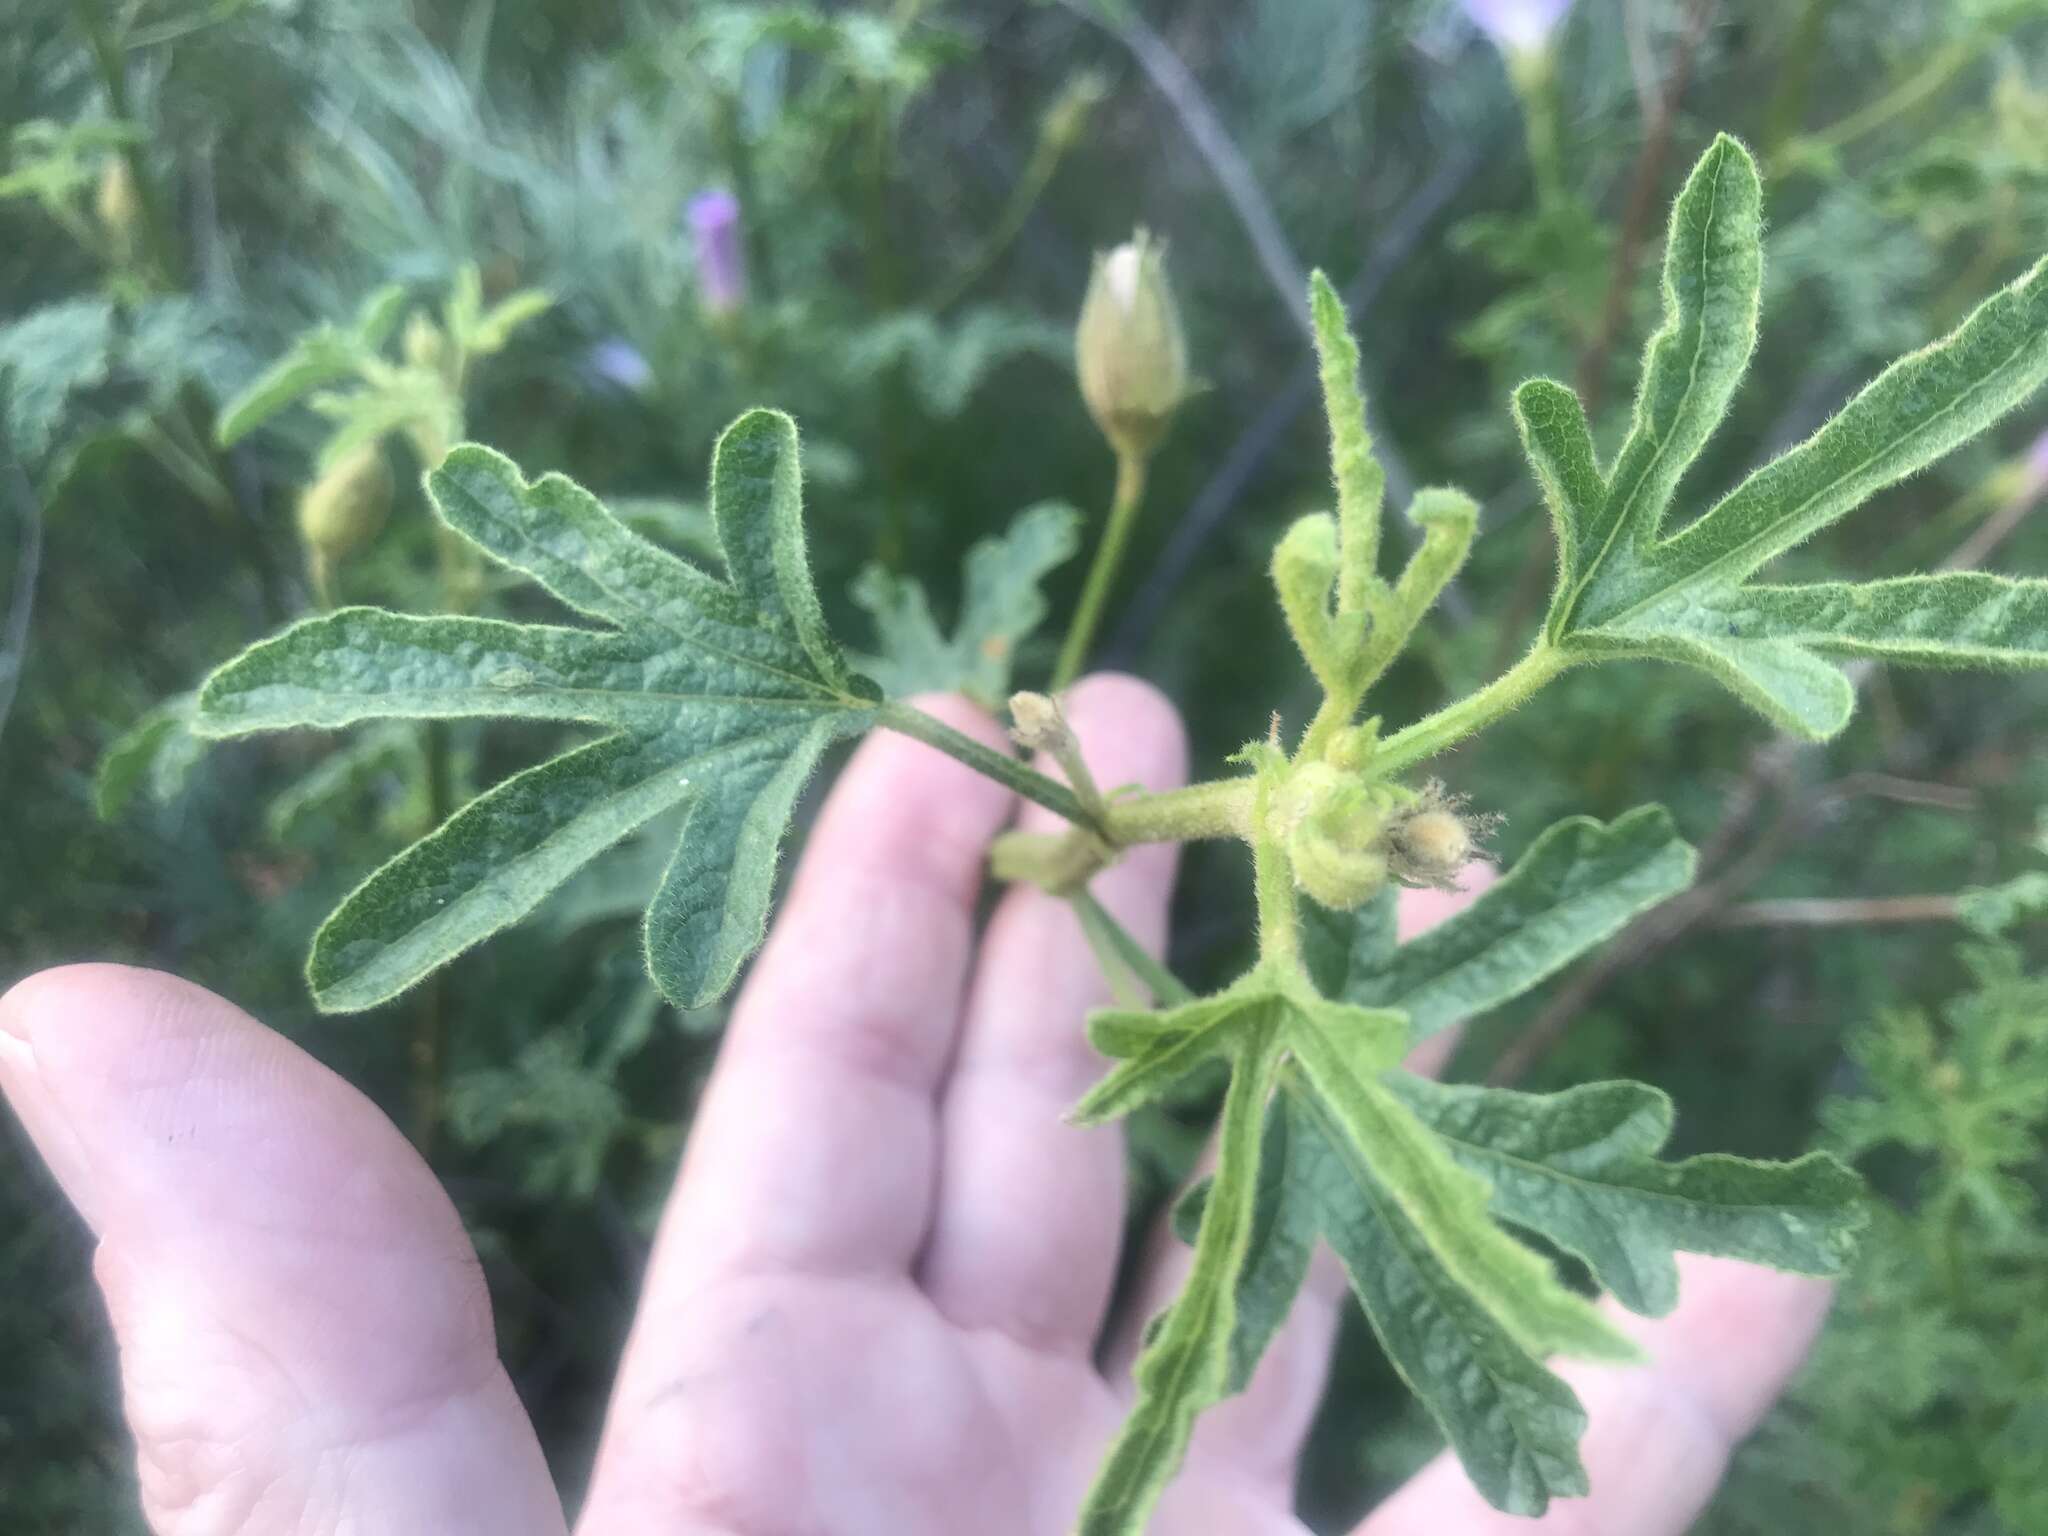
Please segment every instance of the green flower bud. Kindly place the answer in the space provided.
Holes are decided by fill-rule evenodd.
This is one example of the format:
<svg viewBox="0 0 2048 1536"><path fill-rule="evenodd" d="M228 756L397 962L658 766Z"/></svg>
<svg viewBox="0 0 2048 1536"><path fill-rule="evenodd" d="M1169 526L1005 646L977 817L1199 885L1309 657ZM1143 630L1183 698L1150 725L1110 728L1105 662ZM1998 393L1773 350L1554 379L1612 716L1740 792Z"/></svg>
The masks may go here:
<svg viewBox="0 0 2048 1536"><path fill-rule="evenodd" d="M1366 785L1326 762L1306 763L1292 774L1275 808L1297 885L1318 902L1335 910L1351 910L1372 897L1389 878L1389 863L1381 839L1397 791L1381 785Z"/></svg>
<svg viewBox="0 0 2048 1536"><path fill-rule="evenodd" d="M124 155L112 154L106 158L95 194L95 215L116 253L124 262L134 249L136 233L141 219L141 199L131 165Z"/></svg>
<svg viewBox="0 0 2048 1536"><path fill-rule="evenodd" d="M402 354L407 364L437 372L441 369L446 353L446 341L442 330L425 311L416 309L409 316L402 336Z"/></svg>
<svg viewBox="0 0 2048 1536"><path fill-rule="evenodd" d="M331 465L303 492L298 505L298 530L309 551L330 565L363 546L380 531L389 513L393 492L393 477L379 445L373 442L357 447Z"/></svg>
<svg viewBox="0 0 2048 1536"><path fill-rule="evenodd" d="M1185 342L1165 269L1163 247L1140 228L1131 241L1097 257L1077 328L1076 349L1080 388L1091 415L1118 453L1144 459L1155 449L1190 387Z"/></svg>

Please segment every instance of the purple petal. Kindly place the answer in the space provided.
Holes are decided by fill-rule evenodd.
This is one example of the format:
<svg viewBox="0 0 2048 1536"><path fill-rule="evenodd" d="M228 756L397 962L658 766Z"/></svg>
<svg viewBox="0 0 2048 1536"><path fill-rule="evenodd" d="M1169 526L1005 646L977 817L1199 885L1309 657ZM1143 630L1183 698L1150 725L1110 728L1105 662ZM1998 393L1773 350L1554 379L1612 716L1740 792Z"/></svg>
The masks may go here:
<svg viewBox="0 0 2048 1536"><path fill-rule="evenodd" d="M1530 51L1542 48L1549 36L1571 7L1573 0L1459 0L1460 7L1475 26L1488 35L1497 46L1505 50Z"/></svg>
<svg viewBox="0 0 2048 1536"><path fill-rule="evenodd" d="M653 379L653 370L643 354L623 338L612 337L593 345L586 357L586 365L590 373L599 380L636 393L645 390Z"/></svg>
<svg viewBox="0 0 2048 1536"><path fill-rule="evenodd" d="M687 204L686 215L697 265L699 294L703 307L712 314L727 314L739 308L746 301L747 285L741 226L741 210L737 199L728 191L714 190L697 194Z"/></svg>

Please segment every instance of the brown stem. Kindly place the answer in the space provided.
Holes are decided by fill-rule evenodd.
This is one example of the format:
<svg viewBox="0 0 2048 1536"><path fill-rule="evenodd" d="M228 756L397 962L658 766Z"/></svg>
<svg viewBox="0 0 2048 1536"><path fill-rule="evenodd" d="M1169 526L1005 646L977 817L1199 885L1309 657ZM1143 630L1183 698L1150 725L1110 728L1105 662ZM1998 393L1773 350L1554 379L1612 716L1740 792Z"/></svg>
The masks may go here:
<svg viewBox="0 0 2048 1536"><path fill-rule="evenodd" d="M1928 894L1887 898L1800 898L1752 901L1731 906L1714 917L1715 926L1727 928L1760 927L1851 926L1952 921L1957 914L1957 898L1951 894Z"/></svg>

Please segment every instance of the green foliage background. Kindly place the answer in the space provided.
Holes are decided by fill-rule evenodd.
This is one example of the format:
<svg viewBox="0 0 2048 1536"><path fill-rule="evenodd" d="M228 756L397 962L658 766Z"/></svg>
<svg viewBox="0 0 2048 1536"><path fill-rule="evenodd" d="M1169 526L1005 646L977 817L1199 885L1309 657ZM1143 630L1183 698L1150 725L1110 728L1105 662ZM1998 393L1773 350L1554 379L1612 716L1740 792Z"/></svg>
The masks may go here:
<svg viewBox="0 0 2048 1536"><path fill-rule="evenodd" d="M748 404L777 404L803 423L816 579L838 633L871 636L916 575L950 618L968 550L1046 500L1102 516L1111 463L1074 390L1067 339L1092 252L1143 222L1166 237L1202 391L1159 457L1104 651L1175 695L1206 763L1314 703L1263 575L1272 540L1330 493L1308 341L1174 101L1155 87L1118 7L978 0L888 5L636 5L0 0L0 180L34 166L0 211L0 957L0 984L53 961L107 956L177 969L287 1032L406 1118L408 1000L362 1019L316 1016L300 968L318 919L432 817L409 737L290 737L218 746L105 822L94 813L95 764L129 725L309 604L291 512L322 432L303 409L215 456L213 414L298 334L395 281L429 304L473 261L490 297L539 286L557 301L475 375L465 429L528 466L567 471L687 554L704 549L703 474L713 436ZM1682 0L1584 0L1558 41L1554 186L1525 150L1522 111L1499 56L1453 7L1420 0L1199 0L1137 7L1234 141L1296 261L1330 270L1353 309L1382 453L1409 484L1456 480L1486 499L1474 560L1383 691L1391 725L1497 672L1538 622L1549 540L1506 404L1523 377L1578 372L1611 453L1654 293L1661 208L1717 129L1743 135L1765 164L1768 219L1762 349L1687 493L1701 505L2048 248L2048 7L2019 0L1730 0L1706 7L1677 110L1660 131L1655 108L1700 7ZM1708 1527L1973 1533L2043 1528L2047 1346L2024 1276L2041 1272L2044 1102L1996 1090L2044 1070L2037 928L1963 942L1954 922L1812 924L1806 899L1941 895L2040 868L2030 829L2048 794L2041 679L1879 673L1844 737L1795 754L1704 678L1646 664L1573 675L1444 766L1451 788L1508 819L1496 846L1512 858L1555 818L1663 801L1709 857L1693 921L1643 928L1469 1031L1454 1076L1511 1068L1531 1088L1626 1074L1663 1087L1679 1109L1673 1149L1791 1156L1824 1135L1872 1174L1889 1208L1801 1389L1743 1458ZM658 823L542 907L536 943L485 945L448 978L446 1111L434 1154L483 1250L512 1371L573 1491L719 1015L665 1009L646 984L633 920L674 838ZM15 1136L0 1147L0 1511L18 1531L138 1528L84 1236ZM2005 527L1989 568L2048 573L2048 534L2017 512L2048 485L2040 405L1786 560L1786 580L1922 569ZM1304 1475L1305 1508L1335 1525L1431 1450L1426 1420L1355 1329ZM1250 896L1231 856L1195 851L1178 900L1174 967L1207 987L1246 963ZM340 575L342 595L427 609L436 552L410 459L389 528ZM728 320L700 308L681 202L710 185L741 194L752 294ZM496 781L556 740L543 726L449 733L456 794ZM125 252L95 219L94 191L125 142L148 189ZM1203 1124L1193 1108L1136 1148L1157 1205ZM87 40L91 19L110 29L128 101L115 103ZM606 379L594 350L621 341L645 361L644 381ZM525 592L488 588L483 612L548 618ZM1072 607L1078 561L1050 578L1054 619ZM1044 634L1017 657L1028 683L1051 659ZM1629 215L1646 162L1648 218Z"/></svg>

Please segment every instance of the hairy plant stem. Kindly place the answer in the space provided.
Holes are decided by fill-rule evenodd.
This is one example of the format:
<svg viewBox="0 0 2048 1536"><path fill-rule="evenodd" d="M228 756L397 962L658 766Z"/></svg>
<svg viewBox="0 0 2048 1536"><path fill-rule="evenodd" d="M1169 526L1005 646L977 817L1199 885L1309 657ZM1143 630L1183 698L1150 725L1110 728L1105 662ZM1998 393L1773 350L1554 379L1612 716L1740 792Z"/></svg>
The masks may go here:
<svg viewBox="0 0 2048 1536"><path fill-rule="evenodd" d="M928 744L1081 827L1100 832L1088 812L1073 791L1006 752L988 746L920 710L900 701L879 706L876 723Z"/></svg>
<svg viewBox="0 0 2048 1536"><path fill-rule="evenodd" d="M1292 864L1277 833L1267 828L1266 802L1274 786L1274 774L1259 774L1254 816L1259 825L1251 840L1253 855L1259 953L1262 962L1278 962L1296 970L1302 965L1299 917Z"/></svg>
<svg viewBox="0 0 2048 1536"><path fill-rule="evenodd" d="M1055 694L1067 687L1081 674L1140 505L1143 499L1148 460L1142 454L1120 449L1117 456L1116 486L1111 510L1058 658L1051 685Z"/></svg>
<svg viewBox="0 0 2048 1536"><path fill-rule="evenodd" d="M1195 994L1141 943L1085 888L1074 891L1068 898L1100 961L1113 961L1150 992L1154 1005L1164 1007L1178 1006L1195 1000ZM1104 963L1105 973L1115 976L1110 964Z"/></svg>
<svg viewBox="0 0 2048 1536"><path fill-rule="evenodd" d="M1573 663L1571 657L1541 639L1524 657L1490 684L1392 735L1380 744L1366 766L1374 778L1390 778L1458 743L1517 707Z"/></svg>

